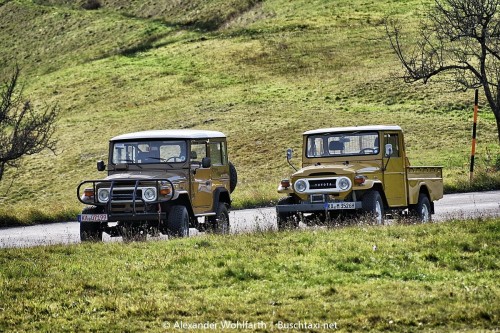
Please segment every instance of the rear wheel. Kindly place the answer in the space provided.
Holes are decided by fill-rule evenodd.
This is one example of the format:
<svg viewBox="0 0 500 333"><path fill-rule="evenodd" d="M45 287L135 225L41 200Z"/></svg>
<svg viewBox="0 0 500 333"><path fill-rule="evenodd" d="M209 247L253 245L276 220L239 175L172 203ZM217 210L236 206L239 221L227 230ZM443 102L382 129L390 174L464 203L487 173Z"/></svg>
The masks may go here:
<svg viewBox="0 0 500 333"><path fill-rule="evenodd" d="M383 224L385 215L383 201L381 196L379 192L374 190L371 190L364 194L362 201L362 207L363 211L367 214L370 219L377 224Z"/></svg>
<svg viewBox="0 0 500 333"><path fill-rule="evenodd" d="M423 193L419 193L419 198L417 204L410 211L411 216L415 218L420 222L424 223L429 222L432 220L431 211L431 205L429 199L427 195Z"/></svg>
<svg viewBox="0 0 500 333"><path fill-rule="evenodd" d="M230 230L229 215L228 209L225 203L221 202L218 206L216 214L214 217L209 218L209 231L216 234L228 234Z"/></svg>
<svg viewBox="0 0 500 333"><path fill-rule="evenodd" d="M80 238L82 242L97 242L102 241L102 234L101 223L97 222L80 222ZM97 214L102 213L102 209L98 207L92 206L88 206L90 207L86 207L82 210L82 214Z"/></svg>
<svg viewBox="0 0 500 333"><path fill-rule="evenodd" d="M278 230L297 229L299 225L299 215L296 213L292 213L288 212L286 213L277 213L277 224ZM295 203L291 196L281 198L276 205L291 205Z"/></svg>
<svg viewBox="0 0 500 333"><path fill-rule="evenodd" d="M180 238L189 236L189 214L186 207L182 205L176 205L172 207L168 216L167 227L167 233L169 237L176 237L174 238L180 237Z"/></svg>

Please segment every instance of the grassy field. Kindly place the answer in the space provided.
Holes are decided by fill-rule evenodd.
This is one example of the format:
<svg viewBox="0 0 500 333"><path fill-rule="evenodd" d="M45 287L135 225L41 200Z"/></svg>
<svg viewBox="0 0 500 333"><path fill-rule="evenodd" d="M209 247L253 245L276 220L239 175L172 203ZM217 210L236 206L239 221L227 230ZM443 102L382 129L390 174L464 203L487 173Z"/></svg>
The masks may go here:
<svg viewBox="0 0 500 333"><path fill-rule="evenodd" d="M65 246L45 246L23 249L1 249L0 254L0 331L11 332L40 331L60 332L67 331L150 332L183 331L174 325L216 324L217 330L201 329L189 331L237 331L278 332L286 325L303 323L320 324L322 328L302 329L298 326L288 332L362 332L494 332L500 328L500 220L473 220L421 225L396 225L379 227L364 225L292 232L275 232L269 231L229 236L201 236L180 240L133 243L80 244ZM241 326L237 329L223 329L224 321Z"/></svg>
<svg viewBox="0 0 500 333"><path fill-rule="evenodd" d="M389 46L383 27L383 18L390 14L406 21L410 41L418 18L431 1L298 0L294 1L220 0L158 3L153 1L102 0L99 10L85 10L80 6L88 1L40 0L0 0L0 47L1 78L5 78L16 62L21 66L25 95L35 106L58 105L62 109L56 135L59 143L56 155L46 152L25 158L20 169L10 169L0 184L0 221L31 220L32 215L47 220L66 219L82 208L75 196L75 188L81 180L105 176L96 171L95 161L106 158L107 139L124 132L162 128L198 128L224 131L228 136L230 158L238 169L240 182L234 194L235 208L267 204L278 198L276 188L280 179L289 175L291 171L284 158L286 148L300 149L301 135L306 130L321 127L374 124L398 124L405 130L409 155L413 165L444 165L447 190L454 191L467 188L473 93L458 93L437 82L431 85L406 85L397 79L400 67ZM474 188L498 187L500 179L495 167L498 162L499 148L492 113L485 107L480 108L476 168L489 177Z"/></svg>

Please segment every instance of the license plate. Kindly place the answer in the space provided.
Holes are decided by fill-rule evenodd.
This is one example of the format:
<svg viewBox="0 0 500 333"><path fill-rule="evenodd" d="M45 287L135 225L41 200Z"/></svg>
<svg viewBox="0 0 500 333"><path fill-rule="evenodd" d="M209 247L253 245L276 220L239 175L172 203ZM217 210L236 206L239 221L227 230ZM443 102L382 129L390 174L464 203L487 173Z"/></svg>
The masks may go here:
<svg viewBox="0 0 500 333"><path fill-rule="evenodd" d="M333 203L328 203L328 209L332 210L351 209L355 209L355 203L353 202L337 202Z"/></svg>
<svg viewBox="0 0 500 333"><path fill-rule="evenodd" d="M108 221L108 217L107 214L81 214L79 215L78 216L78 222L106 222Z"/></svg>

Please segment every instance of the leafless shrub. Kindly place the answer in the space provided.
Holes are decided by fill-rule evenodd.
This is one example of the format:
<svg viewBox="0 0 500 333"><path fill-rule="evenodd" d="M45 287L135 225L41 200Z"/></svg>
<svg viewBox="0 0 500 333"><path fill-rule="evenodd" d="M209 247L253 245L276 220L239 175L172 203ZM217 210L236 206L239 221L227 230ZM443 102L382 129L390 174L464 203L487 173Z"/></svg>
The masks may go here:
<svg viewBox="0 0 500 333"><path fill-rule="evenodd" d="M18 167L22 157L38 153L43 150L48 149L55 152L56 141L53 137L58 109L56 106L47 108L41 112L36 112L29 100L23 100L22 93L22 87L17 94L17 86L20 69L16 65L13 76L2 86L0 108L0 181L1 181L6 167Z"/></svg>
<svg viewBox="0 0 500 333"><path fill-rule="evenodd" d="M96 10L102 7L101 3L98 1L100 0L87 0L82 6L83 9L88 10Z"/></svg>

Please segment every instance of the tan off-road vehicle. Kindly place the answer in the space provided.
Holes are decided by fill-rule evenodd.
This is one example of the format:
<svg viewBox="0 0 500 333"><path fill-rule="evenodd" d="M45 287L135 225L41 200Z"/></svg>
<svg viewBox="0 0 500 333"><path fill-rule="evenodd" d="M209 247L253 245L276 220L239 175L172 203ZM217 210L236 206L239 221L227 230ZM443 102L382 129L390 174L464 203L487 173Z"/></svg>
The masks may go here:
<svg viewBox="0 0 500 333"><path fill-rule="evenodd" d="M361 214L367 215L378 223L383 223L387 213L408 214L423 222L429 221L434 210L434 202L443 196L442 168L426 166L416 167L410 166L406 153L403 132L399 126L362 126L358 127L330 128L307 131L303 135L302 168L291 175L291 178L282 180L277 192L287 195L277 203L277 220L279 229L298 227L299 221L309 224L337 221L345 217L357 216ZM287 159L290 164L292 153L291 148L287 152Z"/></svg>
<svg viewBox="0 0 500 333"><path fill-rule="evenodd" d="M228 233L230 225L228 211L231 205L230 195L236 186L237 176L235 168L228 160L226 136L221 132L201 130L154 130L121 135L111 139L109 145L108 177L101 180L87 180L80 183L77 189L77 198L87 206L79 216L81 241L102 240L102 232L108 233L111 237L121 236L126 240L144 240L148 234L156 235L160 233L175 237L188 237L190 227L217 233ZM100 172L107 169L103 161L97 161L97 168Z"/></svg>

